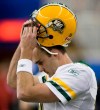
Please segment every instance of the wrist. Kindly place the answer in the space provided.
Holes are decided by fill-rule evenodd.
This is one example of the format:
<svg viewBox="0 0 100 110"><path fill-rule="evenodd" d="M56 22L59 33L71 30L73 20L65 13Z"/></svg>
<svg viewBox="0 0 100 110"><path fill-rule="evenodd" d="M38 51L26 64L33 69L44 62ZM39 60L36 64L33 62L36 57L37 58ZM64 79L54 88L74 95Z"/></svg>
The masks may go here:
<svg viewBox="0 0 100 110"><path fill-rule="evenodd" d="M27 72L31 74L33 74L32 71L32 61L28 59L21 59L18 61L17 70L17 74L21 72Z"/></svg>
<svg viewBox="0 0 100 110"><path fill-rule="evenodd" d="M21 52L20 59L30 59L31 61L32 57L32 52L34 51L27 49L21 49Z"/></svg>

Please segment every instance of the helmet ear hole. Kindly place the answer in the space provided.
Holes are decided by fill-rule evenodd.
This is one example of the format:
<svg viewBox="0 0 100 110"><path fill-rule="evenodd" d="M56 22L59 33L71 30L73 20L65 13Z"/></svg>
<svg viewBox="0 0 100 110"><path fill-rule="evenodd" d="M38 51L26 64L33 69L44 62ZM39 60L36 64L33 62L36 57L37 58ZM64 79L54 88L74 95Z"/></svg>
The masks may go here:
<svg viewBox="0 0 100 110"><path fill-rule="evenodd" d="M48 35L49 39L53 39L53 35L49 35L49 37Z"/></svg>

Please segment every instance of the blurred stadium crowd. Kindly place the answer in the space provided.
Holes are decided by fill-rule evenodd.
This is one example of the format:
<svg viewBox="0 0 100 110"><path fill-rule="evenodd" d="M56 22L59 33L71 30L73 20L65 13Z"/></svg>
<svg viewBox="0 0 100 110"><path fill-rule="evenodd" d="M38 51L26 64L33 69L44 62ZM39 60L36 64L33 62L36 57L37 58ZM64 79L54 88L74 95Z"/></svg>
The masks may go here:
<svg viewBox="0 0 100 110"><path fill-rule="evenodd" d="M19 36L22 23L27 19L29 19L30 15L34 9L37 9L44 4L50 2L60 2L65 4L75 13L77 17L78 25L77 31L75 37L67 50L68 53L75 62L82 61L88 63L94 70L95 71L98 83L98 91L96 103L96 110L100 110L100 42L100 36L99 38L100 32L100 0L68 0L70 1L64 0L53 0L55 1L49 0L23 0L13 0L1 0L0 3L0 110L37 110L38 108L38 104L34 103L28 103L20 101L17 100L16 96L16 92L7 85L6 81L6 77L9 65L9 63L14 52L18 44L19 40ZM38 70L37 65L34 64L33 67L35 74L38 74Z"/></svg>

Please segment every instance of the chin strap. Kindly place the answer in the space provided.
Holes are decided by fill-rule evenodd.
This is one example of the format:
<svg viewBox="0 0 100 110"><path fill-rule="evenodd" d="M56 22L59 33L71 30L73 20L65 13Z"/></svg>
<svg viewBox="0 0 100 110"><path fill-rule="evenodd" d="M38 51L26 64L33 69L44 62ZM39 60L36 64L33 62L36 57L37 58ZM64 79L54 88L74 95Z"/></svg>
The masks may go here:
<svg viewBox="0 0 100 110"><path fill-rule="evenodd" d="M40 44L38 41L37 42L40 47L41 48L51 55L58 55L58 53L55 53L50 51L45 47L44 47L41 45Z"/></svg>
<svg viewBox="0 0 100 110"><path fill-rule="evenodd" d="M58 55L58 53L56 53L52 52L45 47L43 46L37 41L37 42L40 47L41 48L51 55ZM66 43L61 46L65 47L68 47L68 42L66 45ZM69 43L70 43L70 42L69 41Z"/></svg>
<svg viewBox="0 0 100 110"><path fill-rule="evenodd" d="M55 53L50 51L46 48L44 47L40 47L43 49L48 53L51 55L58 55L58 53Z"/></svg>

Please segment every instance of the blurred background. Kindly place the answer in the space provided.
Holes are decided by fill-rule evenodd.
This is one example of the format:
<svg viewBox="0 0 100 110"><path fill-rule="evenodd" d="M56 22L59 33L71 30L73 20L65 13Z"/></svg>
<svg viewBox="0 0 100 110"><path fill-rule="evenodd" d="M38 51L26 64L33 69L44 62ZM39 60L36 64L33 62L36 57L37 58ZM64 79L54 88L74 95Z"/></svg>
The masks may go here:
<svg viewBox="0 0 100 110"><path fill-rule="evenodd" d="M76 14L78 23L77 27L77 31L75 36L72 42L67 50L73 61L78 62L78 61L82 61L88 64L95 71L97 80L98 82L98 93L96 103L96 110L100 110L100 36L100 0L53 0L5 0L1 0L0 3L0 110L37 110L37 104L33 103L27 103L20 101L17 100L16 96L16 92L7 85L6 81L6 77L10 61L15 50L16 49L19 42L20 37L20 33L21 27L24 22L25 21L30 18L30 16L33 10L37 9L43 5L44 4L52 2L60 2L65 4ZM38 71L37 65L33 65L33 69L36 75Z"/></svg>

